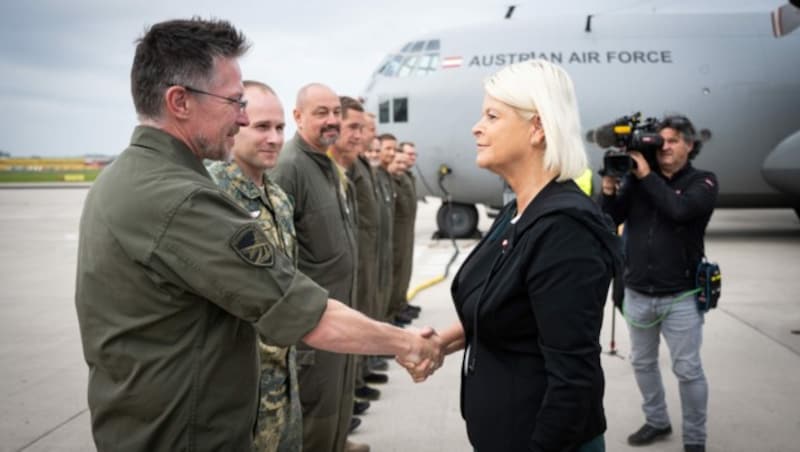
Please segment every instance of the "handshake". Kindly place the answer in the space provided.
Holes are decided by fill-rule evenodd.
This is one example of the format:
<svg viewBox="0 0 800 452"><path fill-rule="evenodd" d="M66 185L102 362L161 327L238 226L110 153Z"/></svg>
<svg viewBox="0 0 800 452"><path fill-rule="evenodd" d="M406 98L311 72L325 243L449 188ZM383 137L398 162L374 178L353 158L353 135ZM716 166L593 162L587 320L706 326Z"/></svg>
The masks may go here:
<svg viewBox="0 0 800 452"><path fill-rule="evenodd" d="M437 370L443 363L447 348L441 336L431 327L426 327L422 329L407 329L408 337L409 340L404 353L397 355L396 361L404 367L409 373L414 381L418 383L423 381Z"/></svg>

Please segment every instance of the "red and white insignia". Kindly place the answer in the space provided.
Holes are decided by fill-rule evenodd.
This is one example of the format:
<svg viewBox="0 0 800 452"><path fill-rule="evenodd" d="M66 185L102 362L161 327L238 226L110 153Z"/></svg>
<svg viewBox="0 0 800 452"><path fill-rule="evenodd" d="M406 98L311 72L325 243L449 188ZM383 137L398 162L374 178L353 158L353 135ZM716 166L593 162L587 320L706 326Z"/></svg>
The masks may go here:
<svg viewBox="0 0 800 452"><path fill-rule="evenodd" d="M451 56L443 58L442 67L444 69L453 68L457 68L461 66L463 62L463 58L460 56Z"/></svg>

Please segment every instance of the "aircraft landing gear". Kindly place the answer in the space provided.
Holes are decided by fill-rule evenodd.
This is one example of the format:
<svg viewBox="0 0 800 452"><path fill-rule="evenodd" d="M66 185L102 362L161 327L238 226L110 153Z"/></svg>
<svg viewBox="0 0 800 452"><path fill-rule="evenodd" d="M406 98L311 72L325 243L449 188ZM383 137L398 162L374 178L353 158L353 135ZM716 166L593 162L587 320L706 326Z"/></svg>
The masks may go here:
<svg viewBox="0 0 800 452"><path fill-rule="evenodd" d="M478 211L474 205L455 202L443 202L437 213L437 222L438 230L436 236L440 238L464 238L479 237L479 233L477 229L478 221Z"/></svg>

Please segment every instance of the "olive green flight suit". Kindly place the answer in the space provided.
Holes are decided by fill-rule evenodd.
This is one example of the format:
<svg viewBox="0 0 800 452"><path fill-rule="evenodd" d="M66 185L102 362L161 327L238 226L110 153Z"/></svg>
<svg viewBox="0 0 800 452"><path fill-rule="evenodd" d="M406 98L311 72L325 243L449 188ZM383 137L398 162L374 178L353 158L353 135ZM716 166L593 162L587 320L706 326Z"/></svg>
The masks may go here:
<svg viewBox="0 0 800 452"><path fill-rule="evenodd" d="M384 320L377 296L379 269L377 264L379 253L378 233L379 229L379 191L376 181L376 174L366 158L359 156L354 163L350 170L350 177L355 188L356 199L358 214L358 233L357 237L358 261L357 307L359 311L372 318L380 321ZM369 373L364 357L356 357L357 364L356 373L356 388L365 386L364 376Z"/></svg>
<svg viewBox="0 0 800 452"><path fill-rule="evenodd" d="M389 311L391 315L398 315L407 304L407 294L412 271L414 242L414 232L417 203L414 177L408 171L397 175L393 175L393 182L396 195L394 204L393 271L392 293Z"/></svg>
<svg viewBox="0 0 800 452"><path fill-rule="evenodd" d="M259 352L261 373L259 382L259 406L255 436L254 452L300 452L302 448L302 412L300 403L295 346L281 347L269 344L259 338ZM296 263L296 245L292 206L285 193L264 174L262 178L262 187L258 186L244 174L236 162L218 162L206 162L207 170L219 187L250 213L253 218L258 221L271 243Z"/></svg>
<svg viewBox="0 0 800 452"><path fill-rule="evenodd" d="M258 404L258 366L256 333L275 345L290 346L316 327L327 305L328 293L296 269L291 259L271 244L260 225L242 208L216 186L201 163L182 141L156 128L140 126L135 129L130 146L100 174L87 196L81 218L76 281L76 306L85 358L89 368L88 398L95 444L99 451L251 451Z"/></svg>
<svg viewBox="0 0 800 452"><path fill-rule="evenodd" d="M383 167L377 167L376 172L380 199L379 208L379 215L380 219L378 239L379 247L379 256L377 261L379 265L378 288L378 298L380 305L379 313L384 321L391 321L391 316L389 311L392 292L393 268L393 259L392 254L393 248L394 200L395 194L391 175Z"/></svg>
<svg viewBox="0 0 800 452"><path fill-rule="evenodd" d="M343 191L338 169L327 155L314 150L297 134L285 144L276 167L272 172L271 177L286 193L294 205L294 216L298 247L298 269L330 292L330 297L354 307L357 263L355 212ZM298 344L298 356L300 395L303 411L303 448L307 451L327 451L338 452L343 450L353 408L354 360L352 356L313 349L303 344Z"/></svg>
<svg viewBox="0 0 800 452"><path fill-rule="evenodd" d="M374 319L383 320L377 301L377 286L379 274L379 267L375 264L380 256L378 238L380 224L379 199L380 194L376 180L377 176L366 158L359 156L353 165L351 173L351 179L355 188L356 199L358 214L358 246L358 269L357 300L359 310Z"/></svg>

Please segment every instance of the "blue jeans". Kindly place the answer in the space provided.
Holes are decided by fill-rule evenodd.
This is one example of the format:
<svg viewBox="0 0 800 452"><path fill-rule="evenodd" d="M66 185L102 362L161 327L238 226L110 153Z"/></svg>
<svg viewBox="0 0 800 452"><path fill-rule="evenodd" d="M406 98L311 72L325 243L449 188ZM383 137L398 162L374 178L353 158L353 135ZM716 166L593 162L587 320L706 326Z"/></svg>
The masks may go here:
<svg viewBox="0 0 800 452"><path fill-rule="evenodd" d="M660 336L664 337L670 352L673 372L678 379L683 421L683 444L706 444L706 420L708 393L708 386L702 367L700 352L702 337L703 316L697 309L693 295L671 304L678 294L662 297L648 296L625 288L624 311L629 318L640 325L651 323L672 307L670 313L659 323L647 329L629 325L632 348L631 359L638 387L643 397L643 410L647 423L656 428L664 428L670 425L665 399L664 390L658 363L658 356Z"/></svg>

